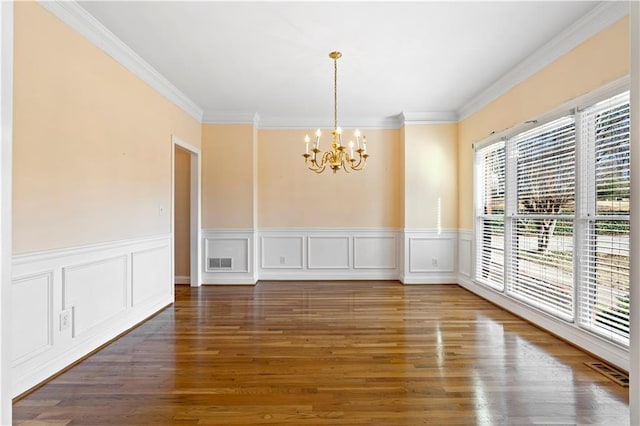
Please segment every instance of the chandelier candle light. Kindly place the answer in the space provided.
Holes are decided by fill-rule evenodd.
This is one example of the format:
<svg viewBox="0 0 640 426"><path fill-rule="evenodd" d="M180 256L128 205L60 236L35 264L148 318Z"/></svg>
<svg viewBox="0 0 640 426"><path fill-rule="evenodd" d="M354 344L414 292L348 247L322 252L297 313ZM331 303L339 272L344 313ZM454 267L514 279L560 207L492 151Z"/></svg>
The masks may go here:
<svg viewBox="0 0 640 426"><path fill-rule="evenodd" d="M305 152L303 155L306 164L309 169L319 174L323 172L328 164L335 174L335 172L340 169L350 172L350 170L361 171L366 165L368 155L366 151L366 137L361 135L360 131L357 128L354 133L356 144L351 140L348 145L349 149L348 152L342 142L342 129L337 126L337 61L342 55L339 51L334 51L328 55L334 62L334 123L331 149L323 153L319 156L321 131L318 129L315 134L315 138L310 155L309 150L310 138L307 134L304 139L305 145ZM354 155L354 146L357 154L357 160Z"/></svg>

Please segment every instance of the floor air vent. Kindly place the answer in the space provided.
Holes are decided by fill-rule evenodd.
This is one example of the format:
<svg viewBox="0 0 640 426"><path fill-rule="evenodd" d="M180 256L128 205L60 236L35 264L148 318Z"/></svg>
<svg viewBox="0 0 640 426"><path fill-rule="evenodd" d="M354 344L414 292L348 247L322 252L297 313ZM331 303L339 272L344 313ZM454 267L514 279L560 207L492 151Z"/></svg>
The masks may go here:
<svg viewBox="0 0 640 426"><path fill-rule="evenodd" d="M600 362L585 362L585 366L586 365L604 375L621 386L625 387L629 387L629 378L627 374L620 371L604 363Z"/></svg>
<svg viewBox="0 0 640 426"><path fill-rule="evenodd" d="M232 258L208 258L208 269L232 269Z"/></svg>

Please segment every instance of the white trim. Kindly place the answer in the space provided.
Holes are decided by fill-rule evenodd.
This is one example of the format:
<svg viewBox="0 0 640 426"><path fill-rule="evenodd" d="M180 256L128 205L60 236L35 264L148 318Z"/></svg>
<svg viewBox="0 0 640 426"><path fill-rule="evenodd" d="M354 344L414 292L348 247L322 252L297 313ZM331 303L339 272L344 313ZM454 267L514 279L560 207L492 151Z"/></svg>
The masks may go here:
<svg viewBox="0 0 640 426"><path fill-rule="evenodd" d="M261 234L259 238L260 240L260 269L304 269L304 254L305 250L304 243L304 236L298 235L266 235ZM265 239L290 239L297 240L299 244L299 248L300 256L299 263L292 265L267 265L264 254L266 249L265 246ZM260 274L261 278L264 274Z"/></svg>
<svg viewBox="0 0 640 426"><path fill-rule="evenodd" d="M203 229L201 233L201 249L202 247L201 262L202 284L205 285L213 284L218 285L251 285L255 284L258 280L256 272L255 250L256 242L256 232L252 229ZM209 255L208 242L225 242L223 241L235 242L240 241L244 244L242 253L235 253L240 256L243 256L246 261L246 267L238 267L239 263L234 261L231 270L209 270L207 262Z"/></svg>
<svg viewBox="0 0 640 426"><path fill-rule="evenodd" d="M362 279L385 280L399 280L400 251L401 247L400 240L401 231L396 228L317 228L301 227L299 228L260 228L257 233L262 243L258 247L258 255L260 259L257 276L261 280L355 280ZM328 255L321 251L316 259L310 249L311 241L318 239L337 239L347 243L346 253ZM369 241L375 248L368 252L362 244ZM377 256L384 256L379 266L375 266ZM280 264L277 260L287 257L286 263ZM389 241L392 241L393 250L389 249ZM268 240L270 244L264 244ZM356 266L356 258L359 262Z"/></svg>
<svg viewBox="0 0 640 426"><path fill-rule="evenodd" d="M458 277L456 273L441 274L440 273L427 275L417 276L406 275L402 277L401 282L406 285L434 284L456 284L458 281Z"/></svg>
<svg viewBox="0 0 640 426"><path fill-rule="evenodd" d="M0 174L0 389L6 390L11 388L12 375L11 366L11 346L12 326L11 322L12 296L11 264L12 244L12 146L13 98L13 46L14 42L13 11L13 1L0 1L0 159L1 169ZM11 424L12 418L12 396L10 392L0 390L0 424Z"/></svg>
<svg viewBox="0 0 640 426"><path fill-rule="evenodd" d="M177 106L202 124L225 124L236 123L253 124L262 129L283 129L332 128L332 123L328 117L310 117L296 118L277 116L261 116L256 112L234 112L210 110L205 111L156 70L76 2L72 1L48 1L38 0L39 4L132 72ZM508 91L517 84L527 79L581 43L614 23L628 14L628 2L603 2L586 15L474 97L456 111L418 112L405 112L392 117L346 117L341 120L341 127L397 129L405 124L422 124L458 122L468 117Z"/></svg>
<svg viewBox="0 0 640 426"><path fill-rule="evenodd" d="M587 331L578 327L571 323L565 322L533 308L483 285L477 283L470 279L459 277L459 285L488 301L497 305L552 333L617 366L628 371L629 367L629 360L627 351L623 348L592 335Z"/></svg>
<svg viewBox="0 0 640 426"><path fill-rule="evenodd" d="M458 246L458 233L457 229L418 228L406 228L403 234L402 251L403 255L402 262L403 267L400 275L400 279L403 284L448 284L457 282ZM449 243L449 250L440 251L434 256L438 264L427 267L418 267L416 264L424 261L425 253L420 253L413 246L413 242L432 242L434 246L440 245L437 250L442 250L444 241ZM428 252L433 252L433 248L426 247ZM441 262L444 260L448 260L448 262Z"/></svg>
<svg viewBox="0 0 640 426"><path fill-rule="evenodd" d="M470 279L473 275L473 265L474 261L473 242L474 231L463 229L458 229L458 264L457 269L458 273L461 277ZM467 250L462 247L468 244L468 264L464 266L463 262L466 257L462 254Z"/></svg>
<svg viewBox="0 0 640 426"><path fill-rule="evenodd" d="M190 276L175 276L174 279L174 284L189 284L191 283L190 278Z"/></svg>
<svg viewBox="0 0 640 426"><path fill-rule="evenodd" d="M398 272L378 271L371 271L346 269L341 272L335 270L313 269L301 270L274 270L260 271L259 276L259 280L294 281L317 281L321 280L344 281L367 280L399 280Z"/></svg>
<svg viewBox="0 0 640 426"><path fill-rule="evenodd" d="M532 117L525 122L517 124L511 127L495 132L473 144L473 149L476 151L501 140L510 138L518 134L529 130L564 116L570 115L575 110L579 110L603 100L628 90L630 86L630 76L626 75L603 85L586 94L579 96L535 117Z"/></svg>
<svg viewBox="0 0 640 426"><path fill-rule="evenodd" d="M352 237L353 241L353 262L352 269L381 269L396 270L398 262L398 240L397 235L355 235ZM370 264L361 264L357 261L358 259L357 253L358 241L367 239L376 240L388 240L392 241L395 248L395 255L392 262L389 266L378 266Z"/></svg>
<svg viewBox="0 0 640 426"><path fill-rule="evenodd" d="M13 287L15 288L19 286L30 282L39 278L44 278L46 281L47 292L46 290L47 308L46 316L47 318L47 323L46 327L47 331L47 343L38 348L33 348L32 351L17 355L15 352L15 345L13 348L12 359L11 364L18 364L28 359L38 355L50 349L53 344L53 325L54 321L53 316L53 284L54 274L53 270L49 270L14 278L13 281ZM13 302L17 303L15 291L13 295Z"/></svg>
<svg viewBox="0 0 640 426"><path fill-rule="evenodd" d="M336 235L323 233L317 235L313 234L307 235L306 239L307 243L307 256L306 263L308 269L352 269L352 251L351 238L346 235ZM345 264L333 265L313 265L312 260L312 242L314 239L335 240L341 240L346 241L346 246L347 256Z"/></svg>
<svg viewBox="0 0 640 426"><path fill-rule="evenodd" d="M252 277L241 277L229 276L224 274L220 274L213 278L207 277L203 283L203 285L247 285L252 286L256 284L258 280Z"/></svg>
<svg viewBox="0 0 640 426"><path fill-rule="evenodd" d="M171 211L172 247L172 275L175 275L175 252L175 237L174 233L175 215L175 148L179 147L189 152L190 156L190 255L190 278L194 278L190 283L193 288L202 285L201 266L202 259L200 239L201 241L201 186L202 166L201 153L200 149L182 140L176 136L172 134L172 160Z"/></svg>
<svg viewBox="0 0 640 426"><path fill-rule="evenodd" d="M216 269L209 268L208 262L204 262L204 272L208 274L214 274L218 275L223 274L246 274L251 272L251 258L250 254L252 242L252 237L230 237L224 238L209 235L204 236L205 242L210 240L219 241L242 241L245 245L246 267L237 270L234 264L232 270ZM204 254L204 260L214 256L209 253L208 245L205 243Z"/></svg>
<svg viewBox="0 0 640 426"><path fill-rule="evenodd" d="M629 2L619 1L603 2L579 20L574 23L561 33L497 80L471 99L457 111L458 120L462 121L475 113L491 102L507 92L516 85L530 77L594 35L615 23L629 13Z"/></svg>
<svg viewBox="0 0 640 426"><path fill-rule="evenodd" d="M13 361L11 365L12 379L8 394L10 398L22 393L75 362L101 345L144 320L173 301L173 277L169 275L168 263L170 254L171 234L161 234L156 236L125 240L22 255L14 257L12 284L38 276L50 277L50 284L47 291L51 293L53 334L52 344L43 351L34 351ZM76 322L76 306L70 306L69 281L69 272L78 271L93 274L96 280L100 280L101 265L113 265L111 270L118 279L105 283L109 286L100 288L122 296L122 306L112 306L113 310L94 323L85 324L85 328L79 331ZM161 262L147 265L148 270L141 270L139 274L134 274L134 257L141 253L157 252L161 255ZM57 326L61 312L72 309L71 327L64 330ZM135 288L149 288L150 284L152 291L137 303L132 304L132 295ZM85 297L82 302L74 298L74 303L88 303ZM28 306L15 306L14 309L28 309ZM81 306L85 311L91 307L85 304ZM12 329L6 337L11 338L14 334ZM115 274L122 271L122 276Z"/></svg>
<svg viewBox="0 0 640 426"><path fill-rule="evenodd" d="M640 224L640 4L634 0L631 4L630 21L630 62L631 84L630 124L631 130L630 136L631 154L631 203L630 207L632 228L630 243L630 300L636 301L640 299L640 229L633 224ZM629 397L630 417L630 425L640 425L640 303L634 302L630 307L630 363L629 375L630 381Z"/></svg>
<svg viewBox="0 0 640 426"><path fill-rule="evenodd" d="M62 257L83 256L91 252L102 251L112 249L117 249L136 244L152 244L166 238L170 237L170 234L160 234L156 235L104 242L64 248L14 255L12 258L12 264L14 268L28 263L48 261Z"/></svg>
<svg viewBox="0 0 640 426"><path fill-rule="evenodd" d="M162 299L159 299L152 304L146 305L137 311L135 316L129 315L123 318L115 319L111 324L110 329L97 335L89 336L81 342L81 344L70 346L65 350L55 354L55 356L30 370L27 374L14 379L10 398L15 397L38 385L85 356L97 348L136 326L169 305L174 301L171 298L167 297Z"/></svg>
<svg viewBox="0 0 640 426"><path fill-rule="evenodd" d="M330 116L322 117L302 117L296 118L292 117L270 116L260 115L257 125L259 129L314 129L318 128L325 129L331 129L333 126ZM341 118L339 124L342 128L377 129L399 129L402 125L402 120L400 115L390 117L383 117L379 118L371 117L345 117Z"/></svg>
<svg viewBox="0 0 640 426"><path fill-rule="evenodd" d="M421 124L458 123L458 118L455 111L442 111L440 112L404 112L400 114L400 118L402 125Z"/></svg>
<svg viewBox="0 0 640 426"><path fill-rule="evenodd" d="M325 227L321 228L309 227L290 227L286 228L274 227L267 227L263 228L260 228L256 231L261 235L269 234L269 236L281 234L282 235L295 235L310 234L326 236L340 235L347 234L361 236L379 236L377 235L387 236L396 235L403 230L399 228L369 227ZM242 229L238 229L237 231L242 231Z"/></svg>
<svg viewBox="0 0 640 426"><path fill-rule="evenodd" d="M255 124L259 122L259 115L255 113L234 112L228 111L214 111L210 110L208 111L204 111L202 118L202 124Z"/></svg>
<svg viewBox="0 0 640 426"><path fill-rule="evenodd" d="M256 277L261 280L267 279L276 280L350 280L365 279L398 280L408 284L453 283L457 282L457 256L458 238L456 229L414 228L401 229L395 228L260 228L257 233L263 243L258 246L261 261L258 267ZM409 272L410 257L403 257L403 253L411 254L407 247L411 239L420 239L428 241L425 248L429 249L429 241L439 245L445 242L446 252L439 253L440 266L424 270ZM311 258L312 254L309 249L310 241L315 238L335 238L347 241L348 250L344 257L334 265L313 265ZM265 253L264 239L275 239L276 244L271 246L271 250L282 250L278 252ZM279 256L290 258L295 255L300 256L301 262L296 257L281 266L277 262ZM278 238L284 241L282 247L277 244ZM368 241L376 247L366 247ZM265 261L269 254L271 261ZM391 242L394 250L389 250ZM440 249L431 247L431 251ZM364 250L359 254L358 249Z"/></svg>
<svg viewBox="0 0 640 426"><path fill-rule="evenodd" d="M159 93L199 122L203 120L203 109L183 93L174 85L96 19L75 1L46 1L38 0L39 4L88 40L153 88Z"/></svg>

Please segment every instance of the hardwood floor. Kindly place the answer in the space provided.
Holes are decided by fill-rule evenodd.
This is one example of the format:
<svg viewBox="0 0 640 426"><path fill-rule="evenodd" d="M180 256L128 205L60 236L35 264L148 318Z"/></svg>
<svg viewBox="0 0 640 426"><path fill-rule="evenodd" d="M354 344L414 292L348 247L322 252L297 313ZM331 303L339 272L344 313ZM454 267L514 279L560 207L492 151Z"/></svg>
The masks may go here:
<svg viewBox="0 0 640 426"><path fill-rule="evenodd" d="M332 425L573 424L628 425L628 391L582 364L592 357L454 285L404 286L397 282L350 282L261 282L255 287L228 286L176 287L176 303L145 323L14 404L14 424L106 424L127 425L150 424L323 424Z"/></svg>

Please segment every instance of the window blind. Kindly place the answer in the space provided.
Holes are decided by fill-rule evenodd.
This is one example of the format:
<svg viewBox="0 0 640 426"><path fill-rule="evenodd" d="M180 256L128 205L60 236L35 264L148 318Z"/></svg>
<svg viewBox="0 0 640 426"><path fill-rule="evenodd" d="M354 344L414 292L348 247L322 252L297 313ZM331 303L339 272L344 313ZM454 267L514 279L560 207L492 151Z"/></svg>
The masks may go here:
<svg viewBox="0 0 640 426"><path fill-rule="evenodd" d="M504 220L505 198L505 142L498 142L480 150L476 151L476 171L479 184L476 220L476 241L480 241L476 255L476 264L475 271L476 279L496 289L502 290L504 286Z"/></svg>
<svg viewBox="0 0 640 426"><path fill-rule="evenodd" d="M580 216L582 244L579 256L580 264L580 279L578 319L579 325L612 341L628 345L629 333L629 241L630 234L629 213L630 183L629 96L628 92L585 109L581 114L581 138L586 148L580 182L585 196L581 206Z"/></svg>
<svg viewBox="0 0 640 426"><path fill-rule="evenodd" d="M573 116L567 116L515 136L508 142L515 146L516 183L510 187L509 198L515 200L514 212L507 215L511 235L509 252L507 291L510 295L538 308L569 321L573 320L574 299L573 248L573 223L575 207L575 126Z"/></svg>

